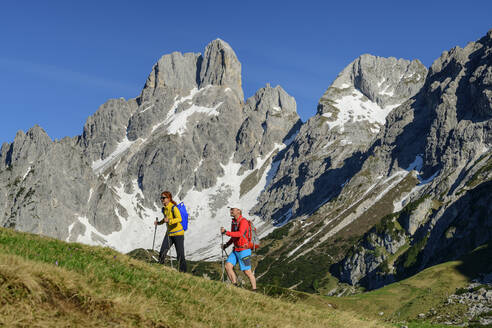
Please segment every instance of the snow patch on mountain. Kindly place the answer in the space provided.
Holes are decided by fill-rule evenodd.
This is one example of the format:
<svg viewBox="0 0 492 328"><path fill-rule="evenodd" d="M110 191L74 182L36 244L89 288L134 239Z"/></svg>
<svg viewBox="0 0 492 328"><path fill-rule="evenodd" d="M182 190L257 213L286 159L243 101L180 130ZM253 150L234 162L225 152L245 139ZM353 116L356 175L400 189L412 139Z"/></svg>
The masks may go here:
<svg viewBox="0 0 492 328"><path fill-rule="evenodd" d="M71 224L69 227L69 236L65 241L69 241L74 227L77 222L85 227L85 232L77 237L76 241L84 244L93 245L98 245L107 246L106 241L103 235L97 231L97 230L89 221L87 217L83 216L79 216L76 222ZM92 238L97 237L97 241Z"/></svg>
<svg viewBox="0 0 492 328"><path fill-rule="evenodd" d="M124 192L124 187L118 187L114 188L114 192L119 200L120 205L124 207L129 217L125 218L116 210L116 214L120 221L122 228L118 231L113 232L107 235L100 233L89 221L86 216L79 216L77 221L73 223L69 226L69 236L66 241L69 241L72 234L72 230L77 222L81 224L85 227L84 233L78 236L76 241L84 244L105 246L113 248L121 252L126 253L134 249L139 248L151 249L154 231L154 220L161 215L160 211L145 208L140 204L143 199L143 195L138 187L137 181L133 181L133 188L134 192L129 194ZM162 238L156 238L156 245L155 249L159 249Z"/></svg>
<svg viewBox="0 0 492 328"><path fill-rule="evenodd" d="M107 165L108 164L114 160L120 155L126 151L135 141L131 141L125 136L123 140L117 144L115 151L114 151L107 157L104 160L102 159L97 160L92 163L92 168L95 173L100 173Z"/></svg>
<svg viewBox="0 0 492 328"><path fill-rule="evenodd" d="M195 95L199 92L197 88L195 88L191 90L189 95L184 97L178 98L176 98L174 103L171 109L168 113L165 119L162 121L153 126L152 131L153 132L157 129L162 125L164 124L168 124L173 121L173 117L176 113L176 109L177 109L179 105L187 101L191 101Z"/></svg>
<svg viewBox="0 0 492 328"><path fill-rule="evenodd" d="M423 166L423 161L422 154L418 154L420 155L417 155L414 161L407 167L406 171L410 172L414 170L418 172L420 172Z"/></svg>
<svg viewBox="0 0 492 328"><path fill-rule="evenodd" d="M170 134L175 134L182 135L186 131L186 127L187 123L189 117L197 113L202 113L211 116L215 116L219 115L217 108L221 106L222 102L218 104L213 107L209 107L199 106L192 104L190 108L180 112L177 111L180 105L186 102L191 102L194 96L199 93L209 88L211 86L208 86L199 90L195 88L191 90L188 96L177 99L168 113L166 119L157 124L153 126L152 131L153 132L161 126L167 126L167 132Z"/></svg>
<svg viewBox="0 0 492 328"><path fill-rule="evenodd" d="M315 245L305 250L294 257L293 260L305 254L340 231L353 222L370 207L381 199L385 195L397 185L410 173L416 174L418 178L418 172L422 169L423 163L422 155L417 155L414 161L405 169L398 170L381 182L378 177L376 183L369 187L367 191L350 205L346 208L351 208L354 204L362 203L356 208L354 213L347 216L339 223L327 233L320 238ZM365 201L361 203L368 193L378 185L385 185L388 184L382 192L381 192L375 197L369 201ZM422 181L418 186L414 187L414 189L399 202L393 202L394 211L401 210L402 204L413 192L418 190L423 187ZM337 216L324 222L324 226L326 226L343 214L345 213L343 212ZM289 257L293 255L300 248L299 246L296 250L289 253ZM431 181L431 178L435 177L436 175L423 182L427 183Z"/></svg>
<svg viewBox="0 0 492 328"><path fill-rule="evenodd" d="M141 113L143 113L150 109L154 107L154 104L152 104L147 107L143 109L142 109Z"/></svg>
<svg viewBox="0 0 492 328"><path fill-rule="evenodd" d="M248 213L257 202L258 197L268 182L268 173L272 166L264 172L256 186L244 195L240 196L240 186L242 182L253 170L237 175L241 165L232 161L233 155L227 165L221 165L224 171L224 175L218 178L216 185L205 190L198 191L194 189L188 192L183 200L188 209L190 216L189 228L185 238L185 247L188 258L194 260L215 260L220 258L221 252L220 248L222 237L220 233L220 227L230 228L231 219L228 206L232 204L240 207L245 217L253 221L261 238L275 229L272 224ZM273 152L286 146L277 144L273 151L262 158L258 158L257 167L261 167ZM228 240L229 236L223 239Z"/></svg>
<svg viewBox="0 0 492 328"><path fill-rule="evenodd" d="M386 117L393 109L399 106L399 104L389 105L383 108L376 103L370 100L358 90L354 89L351 95L342 96L342 97L336 100L334 106L339 109L336 120L326 122L332 130L335 126L339 126L342 133L344 130L344 124L351 122L366 121L380 125L384 125ZM330 112L321 115L327 118L331 118L334 114Z"/></svg>
<svg viewBox="0 0 492 328"><path fill-rule="evenodd" d="M394 209L393 212L397 212L403 209L404 206L407 205L408 201L412 195L417 193L428 184L434 180L439 174L440 170L437 171L428 178L426 179L423 178L420 173L422 169L423 165L423 159L421 154L417 155L415 160L411 163L407 169L407 171L411 172L415 172L416 176L419 181L419 184L412 188L412 190L404 195L401 199L393 201L393 205Z"/></svg>
<svg viewBox="0 0 492 328"><path fill-rule="evenodd" d="M203 113L210 116L216 116L220 114L216 110L222 103L222 102L211 108L193 105L188 109L182 112L177 113L171 116L171 118L163 124L168 125L167 132L170 134L177 134L182 135L186 131L186 127L187 121L189 117L196 113Z"/></svg>
<svg viewBox="0 0 492 328"><path fill-rule="evenodd" d="M108 241L108 245L120 251L125 253L137 248L142 248L149 249L153 246L150 242L153 238L155 227L154 222L157 217L162 216L160 209L151 209L143 207L141 203L144 197L138 186L137 179L133 183L133 193L125 193L123 186L114 188L115 193L119 198L120 205L124 207L129 217L125 218L117 211L116 212L122 226L120 231L114 232L105 237ZM159 249L161 240L156 239L156 249Z"/></svg>
<svg viewBox="0 0 492 328"><path fill-rule="evenodd" d="M25 180L28 174L31 172L32 166L30 165L27 169L22 178L22 180Z"/></svg>
<svg viewBox="0 0 492 328"><path fill-rule="evenodd" d="M312 239L319 234L322 230L320 229L314 234L304 240L300 245L295 248L290 252L288 253L287 257L290 257L297 252L300 248L306 244ZM294 258L289 261L290 262L291 262L297 258L297 257Z"/></svg>

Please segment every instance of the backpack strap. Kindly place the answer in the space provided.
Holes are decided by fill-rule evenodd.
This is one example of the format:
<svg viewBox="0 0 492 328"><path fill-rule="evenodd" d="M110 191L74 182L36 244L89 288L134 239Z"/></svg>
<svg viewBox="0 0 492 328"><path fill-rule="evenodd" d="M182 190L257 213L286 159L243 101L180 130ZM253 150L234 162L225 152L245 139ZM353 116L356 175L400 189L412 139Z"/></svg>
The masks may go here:
<svg viewBox="0 0 492 328"><path fill-rule="evenodd" d="M176 205L173 205L171 209L171 215L174 220L175 216L174 218L174 213L173 211L175 206L176 208ZM164 207L166 206L162 207L162 211L163 215L165 215L165 211L164 211L166 207Z"/></svg>
<svg viewBox="0 0 492 328"><path fill-rule="evenodd" d="M171 209L171 215L173 219L175 218L174 215L174 209L176 206L177 205L173 205Z"/></svg>

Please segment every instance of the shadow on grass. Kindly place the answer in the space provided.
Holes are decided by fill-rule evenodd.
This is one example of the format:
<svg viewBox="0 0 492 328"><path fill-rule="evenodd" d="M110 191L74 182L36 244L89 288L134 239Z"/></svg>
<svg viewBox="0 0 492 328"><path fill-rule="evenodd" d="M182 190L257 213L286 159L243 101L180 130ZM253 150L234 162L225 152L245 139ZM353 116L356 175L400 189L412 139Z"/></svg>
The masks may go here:
<svg viewBox="0 0 492 328"><path fill-rule="evenodd" d="M482 275L487 274L492 272L492 243L491 243L480 246L469 254L466 255L461 258L462 263L455 268L462 274L471 280L477 278L481 278Z"/></svg>

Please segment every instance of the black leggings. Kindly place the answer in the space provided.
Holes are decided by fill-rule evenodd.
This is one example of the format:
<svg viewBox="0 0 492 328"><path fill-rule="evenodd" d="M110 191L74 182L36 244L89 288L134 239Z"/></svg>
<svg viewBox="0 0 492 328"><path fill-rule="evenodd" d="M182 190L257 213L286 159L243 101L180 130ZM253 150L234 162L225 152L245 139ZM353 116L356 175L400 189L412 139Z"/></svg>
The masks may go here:
<svg viewBox="0 0 492 328"><path fill-rule="evenodd" d="M186 265L184 247L184 235L171 236L169 237L167 231L162 243L159 255L159 263L164 264L167 253L172 245L174 245L176 250L178 263L178 267L180 272L186 272L187 268Z"/></svg>

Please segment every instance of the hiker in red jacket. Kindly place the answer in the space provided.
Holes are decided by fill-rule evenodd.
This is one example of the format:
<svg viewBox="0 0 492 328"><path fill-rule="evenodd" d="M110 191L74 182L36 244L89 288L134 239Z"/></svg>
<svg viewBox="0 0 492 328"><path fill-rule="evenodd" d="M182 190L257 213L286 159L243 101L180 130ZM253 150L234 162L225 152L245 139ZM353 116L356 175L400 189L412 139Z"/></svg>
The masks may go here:
<svg viewBox="0 0 492 328"><path fill-rule="evenodd" d="M234 249L229 256L225 265L225 268L230 281L235 285L237 285L237 278L234 272L233 268L239 261L240 268L245 274L249 278L253 291L256 291L256 280L251 268L251 250L248 244L248 231L249 225L246 219L243 217L240 209L235 207L230 207L230 214L232 218L231 231L227 231L224 227L221 227L221 233L231 237L230 240L222 247L225 249L234 243Z"/></svg>

